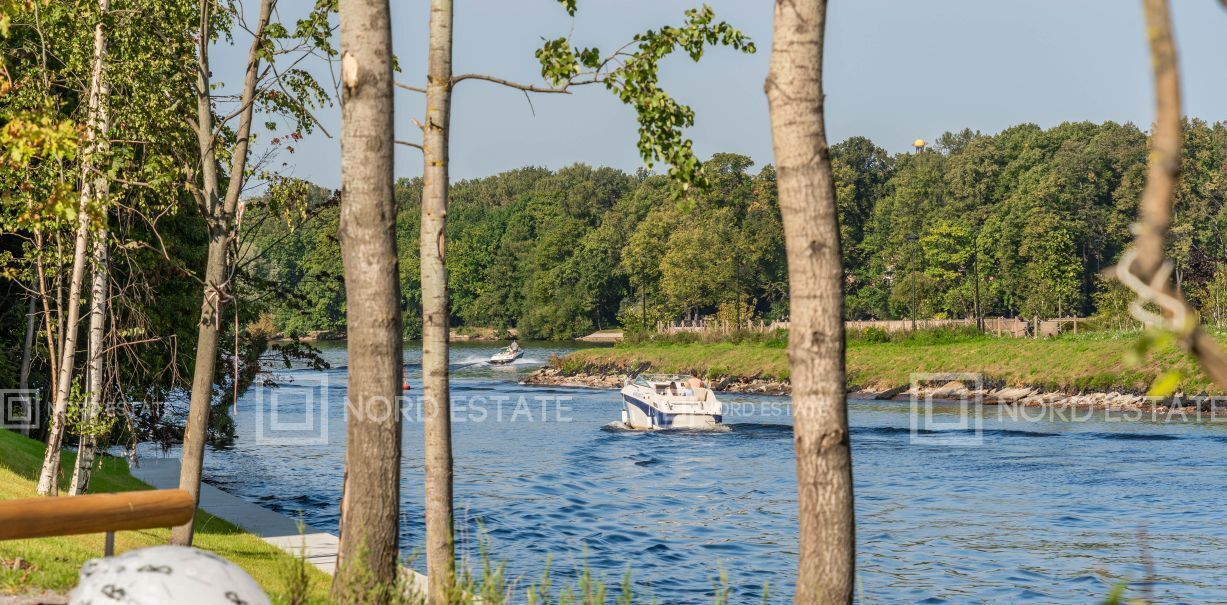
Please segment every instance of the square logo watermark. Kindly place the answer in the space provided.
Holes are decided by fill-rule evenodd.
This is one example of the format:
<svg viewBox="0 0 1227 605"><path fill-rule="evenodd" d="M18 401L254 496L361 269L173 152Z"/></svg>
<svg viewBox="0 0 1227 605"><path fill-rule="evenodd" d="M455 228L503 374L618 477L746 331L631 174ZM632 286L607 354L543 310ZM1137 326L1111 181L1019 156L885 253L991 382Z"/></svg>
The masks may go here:
<svg viewBox="0 0 1227 605"><path fill-rule="evenodd" d="M38 389L1 389L0 394L0 428L17 431L31 431L39 428L39 413L41 409Z"/></svg>
<svg viewBox="0 0 1227 605"><path fill-rule="evenodd" d="M978 446L983 444L983 375L978 373L912 373L910 381L910 443L915 444L931 444L957 446Z"/></svg>
<svg viewBox="0 0 1227 605"><path fill-rule="evenodd" d="M327 445L329 432L328 386L326 382L319 388L309 387L296 391L293 397L280 397L280 389L255 389L255 443L263 445Z"/></svg>

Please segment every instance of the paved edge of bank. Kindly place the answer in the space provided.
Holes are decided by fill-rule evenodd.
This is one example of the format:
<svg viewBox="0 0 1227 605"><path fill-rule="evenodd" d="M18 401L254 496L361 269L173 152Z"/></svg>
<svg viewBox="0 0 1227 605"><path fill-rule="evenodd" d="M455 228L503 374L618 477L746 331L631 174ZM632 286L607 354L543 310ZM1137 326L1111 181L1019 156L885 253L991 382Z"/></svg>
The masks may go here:
<svg viewBox="0 0 1227 605"><path fill-rule="evenodd" d="M302 558L316 568L330 575L335 573L339 542L338 537L238 497L206 483L202 483L199 508L231 523L291 555ZM172 458L141 458L138 466L129 469L132 475L158 489L174 489L179 487L180 460ZM428 584L426 576L409 568L404 568L407 580L413 589L424 595Z"/></svg>

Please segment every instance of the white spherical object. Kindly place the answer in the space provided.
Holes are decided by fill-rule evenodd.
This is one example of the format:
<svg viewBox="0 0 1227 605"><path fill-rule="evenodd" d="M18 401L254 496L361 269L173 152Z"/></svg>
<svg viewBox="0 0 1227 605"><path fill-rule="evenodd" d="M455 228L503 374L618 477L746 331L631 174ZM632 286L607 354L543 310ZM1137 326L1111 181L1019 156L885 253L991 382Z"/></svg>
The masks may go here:
<svg viewBox="0 0 1227 605"><path fill-rule="evenodd" d="M89 560L80 570L79 584L70 595L69 605L101 605L122 603L126 605L269 605L270 601L256 582L240 567L215 554L189 547L173 546L158 546L134 550L115 557Z"/></svg>

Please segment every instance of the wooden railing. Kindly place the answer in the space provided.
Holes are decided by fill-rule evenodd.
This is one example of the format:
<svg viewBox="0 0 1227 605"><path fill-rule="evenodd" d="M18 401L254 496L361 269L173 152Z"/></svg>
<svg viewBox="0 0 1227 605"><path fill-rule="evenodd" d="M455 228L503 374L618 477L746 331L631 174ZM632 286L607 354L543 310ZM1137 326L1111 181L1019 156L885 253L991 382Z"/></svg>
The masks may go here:
<svg viewBox="0 0 1227 605"><path fill-rule="evenodd" d="M195 503L191 495L181 489L113 493L54 498L40 498L0 501L0 540L35 538L121 531L177 526L187 522L195 512Z"/></svg>

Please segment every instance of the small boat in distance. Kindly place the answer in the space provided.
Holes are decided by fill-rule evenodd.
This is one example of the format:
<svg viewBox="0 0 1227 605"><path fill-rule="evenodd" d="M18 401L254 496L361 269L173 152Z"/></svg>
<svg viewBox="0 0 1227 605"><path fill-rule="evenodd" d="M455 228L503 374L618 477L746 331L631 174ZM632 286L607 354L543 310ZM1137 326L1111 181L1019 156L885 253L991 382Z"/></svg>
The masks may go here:
<svg viewBox="0 0 1227 605"><path fill-rule="evenodd" d="M622 413L623 423L633 429L706 429L721 426L724 408L711 389L706 387L700 379L687 375L641 374L626 383L621 392L625 406Z"/></svg>
<svg viewBox="0 0 1227 605"><path fill-rule="evenodd" d="M489 363L493 365L501 365L510 364L524 355L524 349L519 346L518 342L513 341L509 346L501 349L489 359Z"/></svg>

